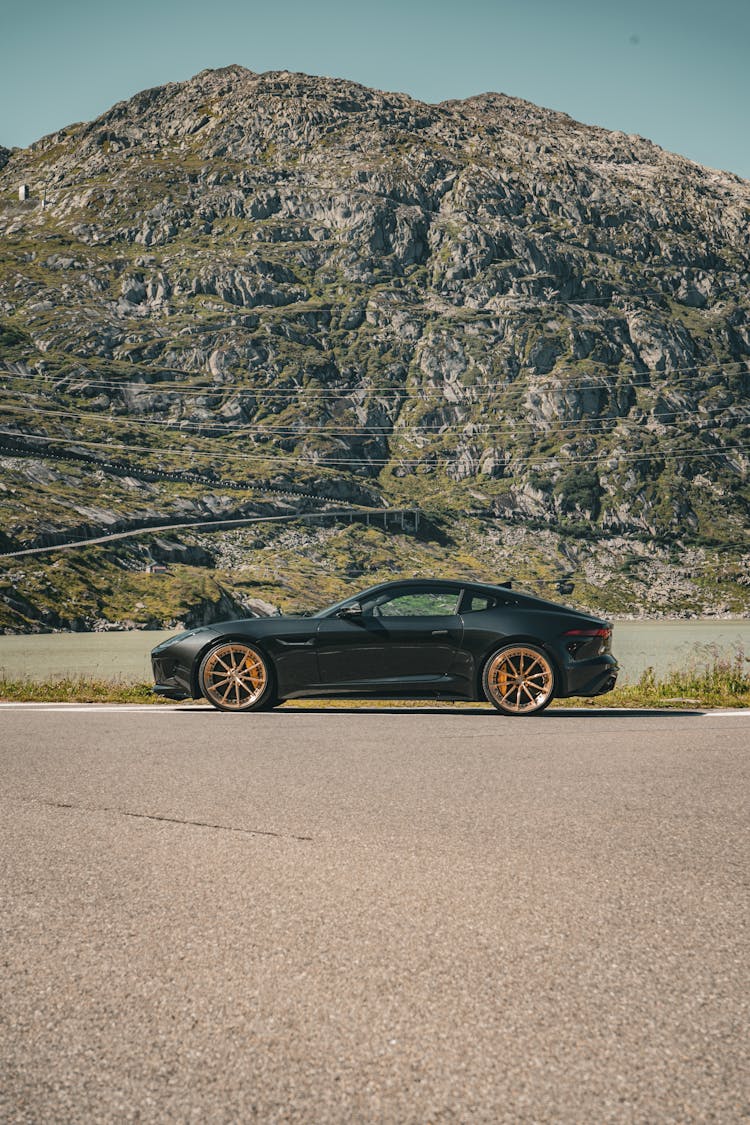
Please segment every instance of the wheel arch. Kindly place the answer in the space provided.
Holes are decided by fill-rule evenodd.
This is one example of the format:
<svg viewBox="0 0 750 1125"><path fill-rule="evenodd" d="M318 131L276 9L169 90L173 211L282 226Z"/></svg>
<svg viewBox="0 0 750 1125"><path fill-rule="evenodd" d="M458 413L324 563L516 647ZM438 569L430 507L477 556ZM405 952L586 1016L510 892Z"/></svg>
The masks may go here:
<svg viewBox="0 0 750 1125"><path fill-rule="evenodd" d="M477 701L485 700L483 685L484 671L488 661L496 652L515 644L529 644L543 651L552 666L555 680L555 695L563 680L561 671L558 661L548 645L540 639L530 634L517 633L505 637L489 646L477 660L475 666L474 687Z"/></svg>
<svg viewBox="0 0 750 1125"><path fill-rule="evenodd" d="M194 657L191 673L191 690L193 699L201 699L205 698L201 690L199 682L199 674L202 663L208 652L220 645L234 642L248 644L257 649L263 657L268 667L274 689L278 681L275 665L265 646L254 638L236 631L215 636L202 647Z"/></svg>

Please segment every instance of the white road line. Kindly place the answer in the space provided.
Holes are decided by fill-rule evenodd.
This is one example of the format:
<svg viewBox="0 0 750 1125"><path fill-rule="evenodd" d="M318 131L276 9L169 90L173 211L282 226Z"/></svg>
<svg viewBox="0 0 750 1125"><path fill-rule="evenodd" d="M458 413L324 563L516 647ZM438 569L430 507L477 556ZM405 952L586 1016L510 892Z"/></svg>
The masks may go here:
<svg viewBox="0 0 750 1125"><path fill-rule="evenodd" d="M20 702L0 702L0 709L11 710L22 710L72 712L104 713L111 712L169 714L181 711L194 710L195 706L191 707L185 707L162 705L118 704L112 705L91 703L39 702L24 703ZM208 713L210 708L206 707L202 709Z"/></svg>
<svg viewBox="0 0 750 1125"><path fill-rule="evenodd" d="M98 714L107 713L133 713L158 715L181 713L202 713L214 715L222 714L211 707L196 701L185 704L168 705L130 704L110 704L67 702L0 702L0 710L19 710ZM677 717L716 718L741 718L750 719L750 709L741 709L716 711L648 709L602 708L586 708L582 709L560 709L561 715L574 713L581 717L592 714L611 714L615 716L641 716L650 714L663 718L673 715ZM452 711L447 708L437 708L431 705L413 706L409 708L381 708L364 706L360 708L363 714L392 713L396 711L421 711L433 713L460 714L460 710ZM310 700L307 704L317 710L326 706L324 701ZM555 718L555 710L548 712L548 718ZM296 708L288 708L285 713L293 714ZM331 707L331 713L335 714L339 709Z"/></svg>
<svg viewBox="0 0 750 1125"><path fill-rule="evenodd" d="M750 709L735 709L737 710L719 711L712 711L702 712L700 717L709 718L750 718Z"/></svg>

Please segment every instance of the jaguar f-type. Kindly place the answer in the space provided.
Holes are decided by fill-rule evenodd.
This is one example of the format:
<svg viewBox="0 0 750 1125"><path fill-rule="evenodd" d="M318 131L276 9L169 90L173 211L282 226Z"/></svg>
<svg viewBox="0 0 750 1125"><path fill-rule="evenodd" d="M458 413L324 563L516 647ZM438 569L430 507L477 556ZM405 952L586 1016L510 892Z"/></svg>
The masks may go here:
<svg viewBox="0 0 750 1125"><path fill-rule="evenodd" d="M380 584L310 615L255 617L203 626L170 638L152 650L155 692L172 699L204 698L218 710L233 712L267 711L290 699L323 698L487 701L505 715L526 716L541 713L554 698L602 695L614 687L619 667L611 651L612 626L604 620L514 589L511 583L498 585L471 582L411 579Z"/></svg>

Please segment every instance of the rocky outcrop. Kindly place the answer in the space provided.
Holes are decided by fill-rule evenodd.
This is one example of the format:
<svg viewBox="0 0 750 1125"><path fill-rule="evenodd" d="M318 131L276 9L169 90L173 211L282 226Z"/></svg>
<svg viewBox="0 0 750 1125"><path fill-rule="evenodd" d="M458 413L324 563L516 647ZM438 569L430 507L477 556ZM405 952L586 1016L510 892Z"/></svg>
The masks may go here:
<svg viewBox="0 0 750 1125"><path fill-rule="evenodd" d="M268 616L274 607L257 599L247 599L240 596L234 591L221 587L218 591L218 596L212 599L204 599L190 606L185 613L183 619L186 628L193 628L221 621L259 616Z"/></svg>

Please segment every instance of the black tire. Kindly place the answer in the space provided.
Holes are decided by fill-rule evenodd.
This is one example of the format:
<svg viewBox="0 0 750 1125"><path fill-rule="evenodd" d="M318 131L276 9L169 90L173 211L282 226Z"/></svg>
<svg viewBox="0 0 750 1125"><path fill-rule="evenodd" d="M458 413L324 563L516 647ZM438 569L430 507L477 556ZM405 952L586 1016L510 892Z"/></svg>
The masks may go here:
<svg viewBox="0 0 750 1125"><path fill-rule="evenodd" d="M253 709L259 711L271 711L285 702L274 695L269 695L269 697L263 701Z"/></svg>
<svg viewBox="0 0 750 1125"><path fill-rule="evenodd" d="M275 704L275 686L272 666L265 655L250 643L239 641L223 641L210 649L203 658L198 675L198 685L202 695L216 708L223 711L239 713L271 709Z"/></svg>
<svg viewBox="0 0 750 1125"><path fill-rule="evenodd" d="M555 670L550 658L536 645L518 642L504 646L491 655L485 664L482 680L483 690L486 698L497 710L506 715L520 717L539 714L547 707L554 697L556 684Z"/></svg>

